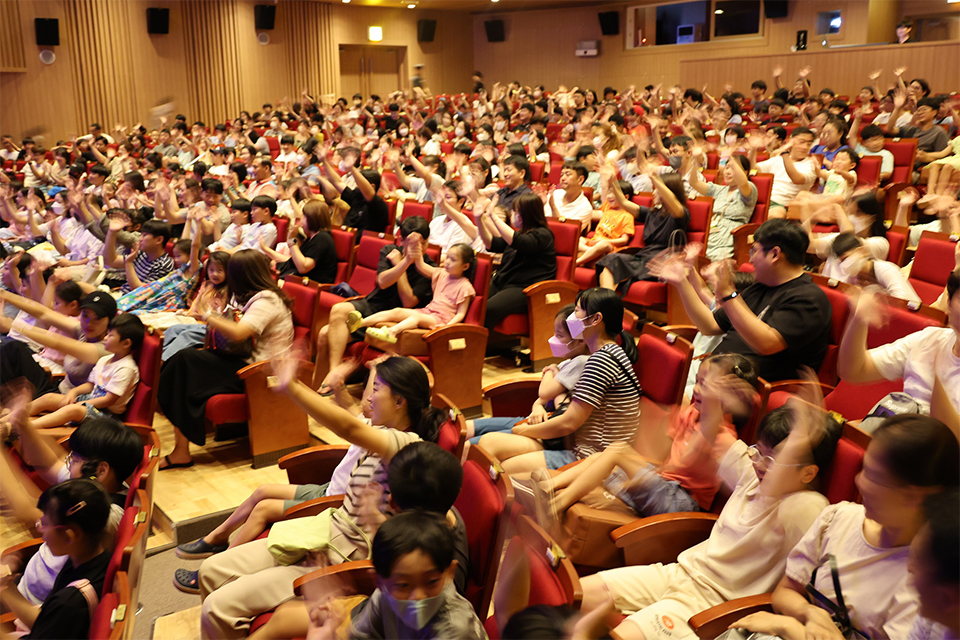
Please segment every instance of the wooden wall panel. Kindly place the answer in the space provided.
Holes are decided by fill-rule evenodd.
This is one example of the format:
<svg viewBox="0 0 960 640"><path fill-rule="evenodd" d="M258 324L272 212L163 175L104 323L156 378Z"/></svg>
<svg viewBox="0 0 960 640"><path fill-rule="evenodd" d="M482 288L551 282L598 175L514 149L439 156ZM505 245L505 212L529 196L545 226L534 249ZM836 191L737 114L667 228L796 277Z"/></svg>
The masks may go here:
<svg viewBox="0 0 960 640"><path fill-rule="evenodd" d="M0 2L0 72L21 72L26 71L26 66L20 17L19 6L17 2L6 1L8 2Z"/></svg>
<svg viewBox="0 0 960 640"><path fill-rule="evenodd" d="M181 7L185 32L185 56L187 87L188 120L198 119L211 123L236 114L244 108L242 97L245 75L242 71L238 54L237 0L205 0L201 2L182 2Z"/></svg>

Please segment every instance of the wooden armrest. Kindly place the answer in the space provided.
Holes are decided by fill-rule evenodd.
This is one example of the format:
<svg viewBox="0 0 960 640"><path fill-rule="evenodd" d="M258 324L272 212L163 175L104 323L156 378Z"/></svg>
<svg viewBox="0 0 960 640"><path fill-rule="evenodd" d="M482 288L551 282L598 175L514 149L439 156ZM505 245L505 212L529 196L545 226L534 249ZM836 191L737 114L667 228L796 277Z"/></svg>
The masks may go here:
<svg viewBox="0 0 960 640"><path fill-rule="evenodd" d="M291 507L286 510L281 517L281 521L297 518L317 515L330 508L338 508L343 505L344 495L339 493L338 495L328 496L317 498Z"/></svg>
<svg viewBox="0 0 960 640"><path fill-rule="evenodd" d="M523 291L528 298L536 295L547 294L551 292L571 289L575 292L579 292L579 288L573 283L562 280L546 280L527 286Z"/></svg>
<svg viewBox="0 0 960 640"><path fill-rule="evenodd" d="M762 225L753 223L755 224L747 224L741 225L734 229L731 233L734 237L741 237L745 235L749 235L755 232Z"/></svg>
<svg viewBox="0 0 960 640"><path fill-rule="evenodd" d="M695 325L677 325L669 325L662 327L665 332L672 333L683 338L692 343L699 331Z"/></svg>
<svg viewBox="0 0 960 640"><path fill-rule="evenodd" d="M269 361L260 361L246 366L239 370L237 374L241 380L245 380L257 373L262 371L266 373L265 367L269 364ZM313 363L305 360L298 361L299 374L303 376L305 372L312 375Z"/></svg>
<svg viewBox="0 0 960 640"><path fill-rule="evenodd" d="M728 629L731 624L748 615L762 611L773 612L772 601L772 593L758 595L735 599L710 608L691 617L688 623L701 640L712 640Z"/></svg>
<svg viewBox="0 0 960 640"><path fill-rule="evenodd" d="M639 565L674 562L681 552L703 541L709 536L714 524L718 518L717 514L698 512L663 514L642 519L614 530L610 534L617 547L624 549L624 557L627 565Z"/></svg>
<svg viewBox="0 0 960 640"><path fill-rule="evenodd" d="M293 484L322 484L330 481L334 470L343 458L349 448L349 445L319 445L284 455L278 462L279 467L287 471L288 480Z"/></svg>
<svg viewBox="0 0 960 640"><path fill-rule="evenodd" d="M322 568L302 576L294 581L294 590L296 595L302 597L309 594L324 593L347 595L370 595L377 589L372 562L368 560L359 560Z"/></svg>
<svg viewBox="0 0 960 640"><path fill-rule="evenodd" d="M24 565L39 549L44 542L42 538L36 538L9 547L0 552L0 560L13 555L19 556Z"/></svg>

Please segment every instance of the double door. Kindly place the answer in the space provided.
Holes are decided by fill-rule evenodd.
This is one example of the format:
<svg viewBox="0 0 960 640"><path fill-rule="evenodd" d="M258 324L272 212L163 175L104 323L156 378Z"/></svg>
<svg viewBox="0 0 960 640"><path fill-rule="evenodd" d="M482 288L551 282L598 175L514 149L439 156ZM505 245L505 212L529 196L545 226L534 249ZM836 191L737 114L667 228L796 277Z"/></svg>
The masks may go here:
<svg viewBox="0 0 960 640"><path fill-rule="evenodd" d="M340 79L341 95L347 98L358 93L366 97L372 94L377 94L385 98L390 93L403 87L400 70L402 56L399 48L386 46L341 46L339 50L340 58Z"/></svg>

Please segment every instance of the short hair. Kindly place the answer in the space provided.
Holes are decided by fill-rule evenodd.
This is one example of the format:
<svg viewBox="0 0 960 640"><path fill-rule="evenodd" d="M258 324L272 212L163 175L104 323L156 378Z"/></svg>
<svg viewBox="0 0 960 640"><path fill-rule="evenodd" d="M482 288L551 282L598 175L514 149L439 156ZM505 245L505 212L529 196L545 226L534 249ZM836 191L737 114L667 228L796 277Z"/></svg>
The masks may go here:
<svg viewBox="0 0 960 640"><path fill-rule="evenodd" d="M693 98L694 101L699 102L703 102L703 94L698 90L694 88L689 88L684 91L683 98L685 100L688 98Z"/></svg>
<svg viewBox="0 0 960 640"><path fill-rule="evenodd" d="M224 190L222 181L212 178L204 178L201 183L201 189L204 191L208 191L218 195L222 195Z"/></svg>
<svg viewBox="0 0 960 640"><path fill-rule="evenodd" d="M247 176L247 169L245 163L238 161L236 161L230 164L229 170L237 175L238 180L241 182L245 181Z"/></svg>
<svg viewBox="0 0 960 640"><path fill-rule="evenodd" d="M429 238L430 228L428 221L423 216L415 215L407 218L400 223L400 232L401 238L405 238L414 233L419 233L425 241Z"/></svg>
<svg viewBox="0 0 960 640"><path fill-rule="evenodd" d="M76 281L72 280L67 280L58 284L55 289L55 296L66 303L79 302L85 295L82 289Z"/></svg>
<svg viewBox="0 0 960 640"><path fill-rule="evenodd" d="M524 183L530 179L530 165L528 161L525 157L517 155L511 155L504 160L504 165L513 166L516 170L524 172Z"/></svg>
<svg viewBox="0 0 960 640"><path fill-rule="evenodd" d="M885 467L896 480L911 486L955 488L960 484L960 467L956 464L960 454L960 444L952 431L941 421L930 416L915 414L901 414L892 416L880 424L873 433L872 443L878 446Z"/></svg>
<svg viewBox="0 0 960 640"><path fill-rule="evenodd" d="M827 106L830 108L837 108L843 111L847 110L849 105L844 101L840 99L835 99Z"/></svg>
<svg viewBox="0 0 960 640"><path fill-rule="evenodd" d="M460 143L454 146L454 152L462 154L469 156L472 152L471 148L468 144Z"/></svg>
<svg viewBox="0 0 960 640"><path fill-rule="evenodd" d="M772 105L773 106L777 106L781 108L785 108L786 104L786 103L783 99L776 97L770 101L770 105L768 105L768 107Z"/></svg>
<svg viewBox="0 0 960 640"><path fill-rule="evenodd" d="M765 92L767 89L767 85L764 80L755 80L751 85L751 89L756 88L760 89Z"/></svg>
<svg viewBox="0 0 960 640"><path fill-rule="evenodd" d="M574 171L584 180L586 180L589 174L589 172L586 166L580 162L576 161L566 161L562 166L563 169L569 169Z"/></svg>
<svg viewBox="0 0 960 640"><path fill-rule="evenodd" d="M873 138L878 137L884 137L884 133L880 126L873 124L869 124L861 130L860 135L861 139L864 140Z"/></svg>
<svg viewBox="0 0 960 640"><path fill-rule="evenodd" d="M934 560L934 577L938 583L953 584L960 582L960 507L960 492L953 488L927 496L923 503L930 535L929 539L928 558Z"/></svg>
<svg viewBox="0 0 960 640"><path fill-rule="evenodd" d="M844 232L838 234L834 239L831 245L831 251L834 256L838 258L849 251L856 249L862 246L862 241L853 232Z"/></svg>
<svg viewBox="0 0 960 640"><path fill-rule="evenodd" d="M311 200L303 206L302 210L303 216L307 223L311 232L316 232L322 230L327 230L331 229L330 210L329 206L323 200Z"/></svg>
<svg viewBox="0 0 960 640"><path fill-rule="evenodd" d="M801 135L809 135L813 136L814 135L813 131L806 127L801 126L794 129L790 135L791 138L800 136Z"/></svg>
<svg viewBox="0 0 960 640"><path fill-rule="evenodd" d="M824 88L822 89L821 89L818 95L826 94L831 96L835 96L836 94L832 89L828 88Z"/></svg>
<svg viewBox="0 0 960 640"><path fill-rule="evenodd" d="M767 252L775 247L779 247L787 261L795 266L803 265L806 252L809 246L809 238L800 225L784 219L770 219L763 223L757 230L754 237L756 242L761 244Z"/></svg>
<svg viewBox="0 0 960 640"><path fill-rule="evenodd" d="M387 481L393 501L400 510L419 509L444 515L452 508L460 492L463 480L463 469L459 461L454 455L432 442L418 441L404 446L390 461L387 474Z"/></svg>
<svg viewBox="0 0 960 640"><path fill-rule="evenodd" d="M583 158L591 156L595 154L597 150L591 145L581 145L576 153L575 158L577 161L581 161Z"/></svg>
<svg viewBox="0 0 960 640"><path fill-rule="evenodd" d="M854 170L859 166L860 162L860 157L853 148L846 146L840 149L839 149L837 153L845 153L850 159L853 165Z"/></svg>
<svg viewBox="0 0 960 640"><path fill-rule="evenodd" d="M111 170L102 164L96 164L90 169L90 173L101 176L105 178L109 177L111 173Z"/></svg>
<svg viewBox="0 0 960 640"><path fill-rule="evenodd" d="M751 165L748 157L741 154L736 154L728 161L733 160L739 163L743 169L745 173L749 174Z"/></svg>
<svg viewBox="0 0 960 640"><path fill-rule="evenodd" d="M626 198L629 199L635 195L633 187L630 183L624 180L619 180L618 185Z"/></svg>
<svg viewBox="0 0 960 640"><path fill-rule="evenodd" d="M54 524L64 526L68 525L77 526L86 536L99 537L106 527L111 509L110 499L104 488L95 480L85 479L72 479L50 487L41 494L38 503L38 508L54 520Z"/></svg>
<svg viewBox="0 0 960 640"><path fill-rule="evenodd" d="M939 99L931 97L923 97L917 101L917 109L924 107L928 107L935 111L935 112L939 110L941 103Z"/></svg>
<svg viewBox="0 0 960 640"><path fill-rule="evenodd" d="M925 98L927 95L928 97L931 92L929 84L925 79L919 78L915 78L910 81L910 85L914 82L918 83L921 87L922 92Z"/></svg>
<svg viewBox="0 0 960 640"><path fill-rule="evenodd" d="M271 215L275 214L277 210L277 203L276 199L270 196L262 195L254 198L251 202L251 209L255 207L268 209Z"/></svg>
<svg viewBox="0 0 960 640"><path fill-rule="evenodd" d="M288 134L289 135L285 135L280 138L280 144L294 144L294 138L293 136Z"/></svg>
<svg viewBox="0 0 960 640"><path fill-rule="evenodd" d="M535 111L535 105L529 102L525 102L520 106L518 110L527 110L532 113Z"/></svg>
<svg viewBox="0 0 960 640"><path fill-rule="evenodd" d="M96 463L107 462L118 482L122 482L132 475L143 459L144 444L137 432L119 421L101 417L86 417L69 438L69 449L85 460Z"/></svg>
<svg viewBox="0 0 960 640"><path fill-rule="evenodd" d="M762 420L758 428L757 440L772 450L788 437L793 427L794 419L794 407L789 404L780 407L768 413ZM842 425L831 414L823 413L824 425L823 437L813 448L811 453L812 463L818 466L818 475L827 471L833 459L838 441L842 433Z"/></svg>
<svg viewBox="0 0 960 640"><path fill-rule="evenodd" d="M146 331L143 323L137 315L129 313L123 313L112 318L108 325L108 330L112 330L116 331L121 341L126 340L131 340L131 352L139 349L142 344Z"/></svg>
<svg viewBox="0 0 960 640"><path fill-rule="evenodd" d="M419 551L431 558L437 570L444 571L450 567L454 559L455 540L453 531L445 518L437 514L419 510L403 511L389 518L380 526L373 540L371 551L371 560L377 575L383 578L389 578L397 561L403 556Z"/></svg>
<svg viewBox="0 0 960 640"><path fill-rule="evenodd" d="M170 224L165 221L154 219L145 221L140 230L140 234L149 234L163 239L164 246L172 236L172 229Z"/></svg>
<svg viewBox="0 0 960 640"><path fill-rule="evenodd" d="M370 183L375 193L379 190L381 183L381 175L376 169L362 169L360 172L363 177Z"/></svg>
<svg viewBox="0 0 960 640"><path fill-rule="evenodd" d="M673 137L669 141L669 146L678 145L686 149L692 144L693 140L691 137L684 135L678 135Z"/></svg>

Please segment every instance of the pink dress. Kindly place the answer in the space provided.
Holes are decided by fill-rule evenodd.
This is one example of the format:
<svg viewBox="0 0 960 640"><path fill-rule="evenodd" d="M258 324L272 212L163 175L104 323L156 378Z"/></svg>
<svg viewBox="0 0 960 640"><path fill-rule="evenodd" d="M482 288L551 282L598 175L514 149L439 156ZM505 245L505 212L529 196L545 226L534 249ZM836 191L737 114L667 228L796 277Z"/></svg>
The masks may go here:
<svg viewBox="0 0 960 640"><path fill-rule="evenodd" d="M433 300L422 310L426 313L435 316L440 324L446 324L453 318L460 304L465 300L476 295L475 289L466 277L454 278L442 268L437 268L432 278Z"/></svg>

